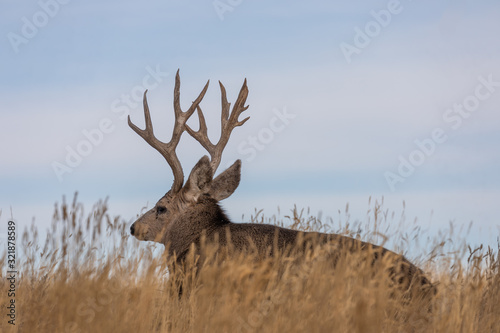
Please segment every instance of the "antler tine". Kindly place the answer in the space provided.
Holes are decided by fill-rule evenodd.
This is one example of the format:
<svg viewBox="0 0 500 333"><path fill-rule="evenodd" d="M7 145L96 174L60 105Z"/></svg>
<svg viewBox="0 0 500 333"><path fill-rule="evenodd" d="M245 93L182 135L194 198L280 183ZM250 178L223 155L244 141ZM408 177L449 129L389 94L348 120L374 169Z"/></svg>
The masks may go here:
<svg viewBox="0 0 500 333"><path fill-rule="evenodd" d="M181 164L175 150L180 140L182 134L186 129L186 122L196 109L199 108L199 104L203 98L208 88L209 80L203 89L187 111L183 112L180 106L180 78L178 69L176 74L174 92L174 110L175 122L171 140L167 143L161 141L156 138L154 134L151 118L147 101L147 89L144 93L143 102L146 129L142 130L131 122L130 114L128 117L128 125L151 146L157 150L166 160L173 172L174 180L172 187L172 192L178 192L182 187L184 180L184 175Z"/></svg>
<svg viewBox="0 0 500 333"><path fill-rule="evenodd" d="M197 110L199 121L199 130L197 131L192 130L187 124L186 126L187 132L201 144L209 153L211 157L211 166L214 174L220 164L222 153L230 137L232 130L236 127L241 126L251 117L247 117L240 121L238 119L242 112L248 109L249 106L244 106L248 95L247 81L245 80L230 114L229 112L231 104L227 100L226 90L223 84L219 81L221 92L221 104L222 108L221 117L221 135L217 144L213 144L208 137L206 121L201 108L197 105Z"/></svg>

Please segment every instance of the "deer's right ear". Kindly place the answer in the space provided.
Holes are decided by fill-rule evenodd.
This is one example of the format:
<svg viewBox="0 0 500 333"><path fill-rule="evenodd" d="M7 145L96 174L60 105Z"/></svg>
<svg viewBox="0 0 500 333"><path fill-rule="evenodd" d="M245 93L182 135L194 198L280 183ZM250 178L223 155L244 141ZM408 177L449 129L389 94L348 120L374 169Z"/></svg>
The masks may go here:
<svg viewBox="0 0 500 333"><path fill-rule="evenodd" d="M209 192L208 192L211 197L218 201L222 200L228 197L235 191L239 184L241 175L241 160L237 160L232 166L227 169L214 179L212 182Z"/></svg>
<svg viewBox="0 0 500 333"><path fill-rule="evenodd" d="M212 181L213 173L208 156L203 156L197 163L193 168L185 185L183 189L184 195L187 200L192 202L196 202L201 194L206 193L210 186Z"/></svg>

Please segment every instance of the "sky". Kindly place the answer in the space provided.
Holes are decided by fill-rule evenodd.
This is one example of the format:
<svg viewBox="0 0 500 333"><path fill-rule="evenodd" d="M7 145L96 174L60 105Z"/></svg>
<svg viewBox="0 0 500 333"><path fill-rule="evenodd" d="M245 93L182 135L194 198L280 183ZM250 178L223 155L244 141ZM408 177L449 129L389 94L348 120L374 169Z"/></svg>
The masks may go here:
<svg viewBox="0 0 500 333"><path fill-rule="evenodd" d="M33 222L43 231L50 225L54 203L77 192L88 210L97 200L109 197L110 212L132 222L144 206L150 207L171 188L173 176L164 159L129 128L125 119L129 113L134 123L143 126L142 95L146 88L156 134L161 140L170 140L173 117L172 101L175 72L180 69L182 109L186 110L209 79L210 86L202 104L212 141L217 138L221 107L218 80L226 86L229 102L234 102L246 77L249 89L247 123L235 129L224 153L219 172L238 158L243 162L241 183L235 194L221 203L234 221L247 221L256 210L263 209L265 215L288 215L294 205L338 222L348 203L351 219L363 220L374 201L383 202L384 209L402 214L428 232L474 223L465 235L472 244L495 244L500 233L500 45L497 41L500 30L500 4L496 1L256 1L234 0L198 1L107 1L45 0L26 2L2 0L0 14L1 121L0 142L0 220L3 226L13 216L21 230ZM186 175L205 151L188 135L183 135L178 151ZM196 127L196 117L189 123Z"/></svg>

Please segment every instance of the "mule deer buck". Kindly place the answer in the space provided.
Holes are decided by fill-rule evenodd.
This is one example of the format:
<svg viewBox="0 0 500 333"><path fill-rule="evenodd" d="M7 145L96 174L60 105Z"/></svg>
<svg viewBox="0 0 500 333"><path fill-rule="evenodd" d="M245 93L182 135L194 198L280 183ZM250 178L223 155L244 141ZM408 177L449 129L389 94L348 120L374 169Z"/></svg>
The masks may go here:
<svg viewBox="0 0 500 333"><path fill-rule="evenodd" d="M234 164L214 178L215 173L221 161L221 156L234 128L243 125L250 117L239 120L240 115L249 108L245 104L248 94L246 78L230 113L230 104L227 100L225 87L220 82L222 110L220 139L215 144L208 138L206 122L200 104L207 90L208 82L186 112L182 111L180 104L180 79L178 70L175 81L173 105L175 117L175 124L170 142L162 142L155 137L145 91L143 101L145 124L145 130L140 129L128 119L129 126L164 157L173 171L174 179L171 189L157 202L155 206L132 224L130 228L130 233L139 240L158 242L164 244L169 256L175 257L178 264L182 264L193 245L199 249L203 238L216 243L221 250L229 246L236 251L245 251L251 248L255 249L263 256L270 256L291 247L298 246L304 249L309 246L305 240L312 239L321 244L331 244L335 250L330 257L335 262L343 252L352 252L357 250L369 252L372 261L383 258L392 260L392 279L408 290L411 286L436 291L420 269L403 257L382 247L340 235L308 232L301 232L272 225L248 223L232 223L220 206L218 202L230 196L238 187L240 180L241 161L237 160ZM204 156L195 164L185 184L183 169L176 153L176 149L184 130L206 149L211 157ZM199 120L199 128L196 132L186 122L196 110Z"/></svg>

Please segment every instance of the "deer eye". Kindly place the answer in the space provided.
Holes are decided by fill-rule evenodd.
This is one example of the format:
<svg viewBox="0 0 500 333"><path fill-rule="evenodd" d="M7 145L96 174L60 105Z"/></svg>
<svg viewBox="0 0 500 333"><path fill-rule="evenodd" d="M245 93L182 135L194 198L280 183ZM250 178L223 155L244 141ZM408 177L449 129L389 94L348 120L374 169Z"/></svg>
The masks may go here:
<svg viewBox="0 0 500 333"><path fill-rule="evenodd" d="M158 206L156 209L157 214L161 214L166 213L167 210L166 207L162 206Z"/></svg>

